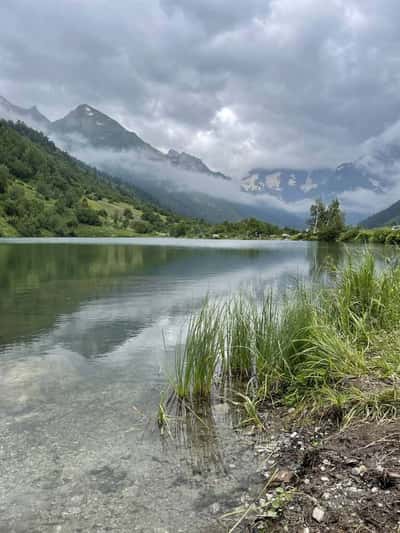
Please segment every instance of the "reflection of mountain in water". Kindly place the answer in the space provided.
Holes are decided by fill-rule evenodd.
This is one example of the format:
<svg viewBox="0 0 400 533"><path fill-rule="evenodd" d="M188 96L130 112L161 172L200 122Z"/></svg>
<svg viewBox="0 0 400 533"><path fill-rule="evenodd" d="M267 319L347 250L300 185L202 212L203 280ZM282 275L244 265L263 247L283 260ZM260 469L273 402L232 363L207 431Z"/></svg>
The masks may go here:
<svg viewBox="0 0 400 533"><path fill-rule="evenodd" d="M190 248L186 247L100 244L0 244L0 311L2 318L0 325L0 341L5 344L14 343L41 334L58 324L51 335L54 341L87 357L93 357L108 353L128 339L139 335L162 317L185 315L198 304L208 291L219 293L227 291L230 285L239 286L241 282L267 278L285 284L288 271L294 276L298 267L304 260L304 245L300 243L287 243L256 249Z"/></svg>

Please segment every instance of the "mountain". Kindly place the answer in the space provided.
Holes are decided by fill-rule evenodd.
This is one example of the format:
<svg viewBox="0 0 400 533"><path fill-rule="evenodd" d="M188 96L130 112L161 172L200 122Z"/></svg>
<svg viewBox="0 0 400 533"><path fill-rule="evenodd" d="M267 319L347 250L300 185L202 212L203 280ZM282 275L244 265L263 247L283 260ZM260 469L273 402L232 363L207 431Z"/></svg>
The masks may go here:
<svg viewBox="0 0 400 533"><path fill-rule="evenodd" d="M141 139L136 133L129 131L113 119L89 105L82 104L70 112L63 118L55 121L49 124L49 132L64 140L68 144L79 143L79 135L85 143L97 148L105 148L118 151L131 150L137 151L147 158L158 161L162 160L166 157L162 153Z"/></svg>
<svg viewBox="0 0 400 533"><path fill-rule="evenodd" d="M184 152L179 153L172 149L166 154L162 152L143 140L134 132L128 130L115 120L88 104L81 104L62 118L52 122L45 117L35 106L28 109L16 106L0 95L0 117L9 120L20 120L33 127L40 125L44 131L61 142L66 149L72 149L78 146L89 146L117 151L134 151L137 156L144 160L166 163L185 171L203 173L210 176L227 180L231 179L223 174L212 170L200 159Z"/></svg>
<svg viewBox="0 0 400 533"><path fill-rule="evenodd" d="M254 238L265 237L283 232L276 225L251 219L216 226L199 220L178 216L144 200L142 192L72 157L60 149L42 133L28 127L24 123L0 120L0 237L23 236L130 236L145 234L196 237L210 237L217 233L227 237Z"/></svg>
<svg viewBox="0 0 400 533"><path fill-rule="evenodd" d="M190 154L171 149L168 153L163 153L144 141L135 133L128 130L107 115L87 104L81 104L61 119L51 122L37 111L24 109L7 102L7 106L12 106L12 117L5 107L0 108L0 113L13 120L22 120L33 127L43 130L65 150L88 163L99 168L110 175L120 178L127 183L140 188L151 201L181 215L205 219L211 222L234 221L250 217L256 217L275 224L300 227L304 224L301 218L283 209L263 206L247 200L245 195L242 202L239 187L227 176L222 173L211 170L202 160ZM220 191L218 196L215 195L214 179ZM40 128L37 127L38 112L42 118ZM233 191L236 201L230 200Z"/></svg>
<svg viewBox="0 0 400 533"><path fill-rule="evenodd" d="M0 117L9 120L15 121L20 120L26 122L28 125L31 124L38 128L46 130L50 124L50 121L41 113L39 111L36 106L26 109L15 105L10 102L6 99L0 95Z"/></svg>
<svg viewBox="0 0 400 533"><path fill-rule="evenodd" d="M267 169L263 168L252 169L246 177L241 180L241 189L245 192L258 195L269 194L288 202L300 201L306 198L312 199L319 198L328 201L346 191L353 191L359 188L369 189L377 193L384 191L384 184L378 176L372 172L364 162L360 160L354 163L343 163L334 169L324 168L305 170L282 168Z"/></svg>
<svg viewBox="0 0 400 533"><path fill-rule="evenodd" d="M227 180L231 180L231 178L219 172L212 171L202 160L192 155L188 154L184 152L179 153L176 150L170 149L167 155L170 162L177 167L187 171L207 174L214 177L223 179Z"/></svg>
<svg viewBox="0 0 400 533"><path fill-rule="evenodd" d="M59 149L41 133L28 127L23 123L0 120L0 236L44 236L53 235L100 236L127 236L144 233L170 232L182 219L140 199L140 192L73 158Z"/></svg>
<svg viewBox="0 0 400 533"><path fill-rule="evenodd" d="M387 208L375 214L360 222L360 225L367 228L371 228L389 226L396 225L400 224L400 201L398 201L393 204Z"/></svg>

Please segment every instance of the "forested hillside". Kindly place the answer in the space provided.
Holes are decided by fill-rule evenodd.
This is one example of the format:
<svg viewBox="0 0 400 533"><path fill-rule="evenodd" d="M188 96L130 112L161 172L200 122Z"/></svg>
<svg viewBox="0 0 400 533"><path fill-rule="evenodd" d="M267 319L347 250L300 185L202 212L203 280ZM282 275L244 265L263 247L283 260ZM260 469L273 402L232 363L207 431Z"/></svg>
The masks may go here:
<svg viewBox="0 0 400 533"><path fill-rule="evenodd" d="M190 219L171 213L143 200L137 190L73 158L59 149L45 136L21 123L0 121L0 236L115 236L160 235L200 237L224 236L229 237L258 238L281 233L277 226L251 219L235 223L212 225L200 220Z"/></svg>
<svg viewBox="0 0 400 533"><path fill-rule="evenodd" d="M177 221L175 217L143 202L127 187L111 181L107 176L79 162L60 150L42 134L35 131L20 123L0 121L0 234L4 236L21 235L25 236L48 235L68 236L73 235L129 235L137 233L148 233L160 231Z"/></svg>
<svg viewBox="0 0 400 533"><path fill-rule="evenodd" d="M400 221L400 200L391 205L387 208L375 214L361 222L361 225L367 228L373 228L387 226L398 225Z"/></svg>

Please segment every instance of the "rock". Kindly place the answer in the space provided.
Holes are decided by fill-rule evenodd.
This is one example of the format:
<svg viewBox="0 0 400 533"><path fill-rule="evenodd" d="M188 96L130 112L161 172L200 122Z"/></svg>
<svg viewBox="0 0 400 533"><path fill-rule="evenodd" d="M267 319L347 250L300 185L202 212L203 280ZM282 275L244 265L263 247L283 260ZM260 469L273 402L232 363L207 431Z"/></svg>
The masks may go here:
<svg viewBox="0 0 400 533"><path fill-rule="evenodd" d="M214 514L218 514L220 511L220 505L217 501L210 506L211 513Z"/></svg>
<svg viewBox="0 0 400 533"><path fill-rule="evenodd" d="M363 476L367 471L367 467L364 465L359 465L361 466L353 467L351 471L353 475Z"/></svg>
<svg viewBox="0 0 400 533"><path fill-rule="evenodd" d="M358 460L354 458L345 458L344 463L348 466L354 466L358 464Z"/></svg>
<svg viewBox="0 0 400 533"><path fill-rule="evenodd" d="M303 529L303 533L310 533L310 528L308 527L304 527Z"/></svg>
<svg viewBox="0 0 400 533"><path fill-rule="evenodd" d="M312 514L313 519L319 523L321 523L324 519L325 514L325 510L320 507L315 507Z"/></svg>
<svg viewBox="0 0 400 533"><path fill-rule="evenodd" d="M272 480L271 483L275 485L278 484L286 483L290 483L293 479L295 474L291 471L286 469L281 469L274 475Z"/></svg>
<svg viewBox="0 0 400 533"><path fill-rule="evenodd" d="M329 477L325 476L321 476L321 481L325 482L329 482Z"/></svg>

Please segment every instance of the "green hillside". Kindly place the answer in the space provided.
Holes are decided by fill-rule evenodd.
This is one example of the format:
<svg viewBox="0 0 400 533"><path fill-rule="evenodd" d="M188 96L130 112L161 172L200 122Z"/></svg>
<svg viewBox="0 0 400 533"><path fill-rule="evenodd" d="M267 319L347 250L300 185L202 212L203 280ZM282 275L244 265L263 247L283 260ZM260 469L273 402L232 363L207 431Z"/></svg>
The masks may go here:
<svg viewBox="0 0 400 533"><path fill-rule="evenodd" d="M6 237L21 236L118 236L155 235L196 237L265 238L272 234L278 235L283 231L274 225L252 219L215 225L173 214L143 200L140 191L86 165L57 148L47 137L20 122L16 123L0 120L0 236Z"/></svg>
<svg viewBox="0 0 400 533"><path fill-rule="evenodd" d="M371 228L387 226L398 225L400 222L400 200L391 205L387 208L373 215L361 222L361 225L367 228Z"/></svg>

